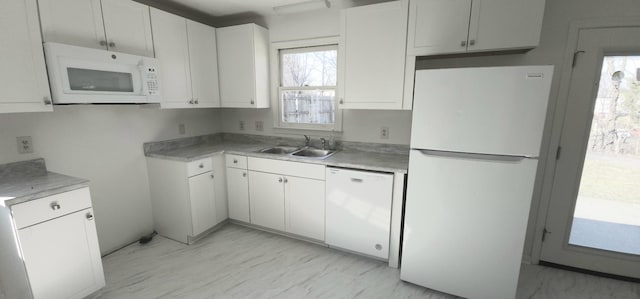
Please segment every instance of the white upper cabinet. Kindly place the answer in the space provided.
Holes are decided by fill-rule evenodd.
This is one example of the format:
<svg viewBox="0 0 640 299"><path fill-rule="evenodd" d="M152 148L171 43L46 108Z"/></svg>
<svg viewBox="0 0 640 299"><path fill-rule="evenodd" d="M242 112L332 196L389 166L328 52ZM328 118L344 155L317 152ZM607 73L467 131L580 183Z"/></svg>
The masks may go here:
<svg viewBox="0 0 640 299"><path fill-rule="evenodd" d="M160 78L163 85L162 93L163 97L162 107L171 107L174 102L176 106L185 105L193 100L191 89L188 43L184 18L151 7L151 16L153 31L153 38L155 46L156 54L160 64Z"/></svg>
<svg viewBox="0 0 640 299"><path fill-rule="evenodd" d="M471 0L411 0L409 19L409 31L408 40L409 54L418 55L423 55L443 53L461 53L466 52L466 45L468 37L469 25L469 19L471 11Z"/></svg>
<svg viewBox="0 0 640 299"><path fill-rule="evenodd" d="M106 40L102 16L101 5L100 0L38 0L40 12L40 17L42 25L42 33L45 42L55 42L93 48L106 49Z"/></svg>
<svg viewBox="0 0 640 299"><path fill-rule="evenodd" d="M540 37L545 5L545 0L474 0L473 3L469 33L468 52L476 52L490 50L500 50L532 48L538 46Z"/></svg>
<svg viewBox="0 0 640 299"><path fill-rule="evenodd" d="M104 26L109 50L145 56L150 57L154 57L154 52L149 10L148 6L129 0L102 0L102 6Z"/></svg>
<svg viewBox="0 0 640 299"><path fill-rule="evenodd" d="M269 108L270 104L269 97L269 45L268 30L254 24L236 25L217 29L217 40L219 75L221 107L248 108Z"/></svg>
<svg viewBox="0 0 640 299"><path fill-rule="evenodd" d="M339 67L340 71L339 82L340 93L339 100L339 107L343 109L403 109L405 78L406 44L408 8L408 0L403 1L393 1L380 4L357 7L343 10L341 14L341 35L339 49Z"/></svg>
<svg viewBox="0 0 640 299"><path fill-rule="evenodd" d="M194 100L199 107L220 107L220 99L218 81L218 71L216 39L216 33L215 28L199 23L190 20L186 20L187 29L188 45L190 61L192 93Z"/></svg>
<svg viewBox="0 0 640 299"><path fill-rule="evenodd" d="M37 4L35 0L6 0L0 6L0 39L1 43L0 50L0 81L3 85L0 89L0 113L52 111L51 98L46 71L38 18Z"/></svg>
<svg viewBox="0 0 640 299"><path fill-rule="evenodd" d="M451 54L471 52L511 50L532 48L538 46L545 4L545 0L411 0L409 12L408 54L417 56L426 55Z"/></svg>
<svg viewBox="0 0 640 299"><path fill-rule="evenodd" d="M160 105L164 108L196 108L219 107L220 103L218 83L218 70L217 65L215 28L188 20L182 17L153 8L151 8L151 17L156 56L160 64L160 74L163 85L163 101Z"/></svg>
<svg viewBox="0 0 640 299"><path fill-rule="evenodd" d="M128 0L39 0L40 14L42 25L42 30L45 42L55 42L100 49L104 49L138 55L153 57L154 55L148 6Z"/></svg>

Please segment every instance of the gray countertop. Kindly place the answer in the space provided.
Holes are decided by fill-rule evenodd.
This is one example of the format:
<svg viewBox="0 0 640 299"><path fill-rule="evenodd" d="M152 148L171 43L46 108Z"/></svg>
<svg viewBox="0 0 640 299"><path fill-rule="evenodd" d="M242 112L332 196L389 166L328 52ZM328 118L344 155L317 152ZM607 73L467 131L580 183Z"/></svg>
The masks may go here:
<svg viewBox="0 0 640 299"><path fill-rule="evenodd" d="M5 174L4 176L0 175L0 204L6 207L35 199L44 197L77 189L88 186L89 180L64 175L47 171L42 158L33 160L2 165L0 167L0 174Z"/></svg>
<svg viewBox="0 0 640 299"><path fill-rule="evenodd" d="M296 157L288 155L282 155L261 153L255 152L263 148L274 146L277 143L269 143L255 142L247 143L228 141L218 141L212 143L190 144L183 147L166 149L159 149L146 152L147 157L167 159L189 162L213 155L227 153L256 157L282 160L318 164L341 167L377 171L407 173L408 163L409 158L407 153L388 153L372 152L350 149L341 150L332 156L322 160L302 157Z"/></svg>

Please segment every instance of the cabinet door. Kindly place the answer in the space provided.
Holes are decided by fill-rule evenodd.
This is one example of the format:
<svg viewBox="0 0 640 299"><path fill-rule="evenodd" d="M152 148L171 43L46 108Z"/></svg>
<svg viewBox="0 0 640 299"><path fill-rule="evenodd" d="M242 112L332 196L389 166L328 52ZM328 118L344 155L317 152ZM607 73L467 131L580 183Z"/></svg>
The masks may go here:
<svg viewBox="0 0 640 299"><path fill-rule="evenodd" d="M101 8L100 0L38 0L43 38L45 42L54 42L86 47L102 49L106 49L106 41Z"/></svg>
<svg viewBox="0 0 640 299"><path fill-rule="evenodd" d="M92 209L87 209L22 229L18 231L23 256L34 298L82 298L103 287L105 283Z"/></svg>
<svg viewBox="0 0 640 299"><path fill-rule="evenodd" d="M218 64L219 70L220 92L221 105L224 107L254 107L256 102L255 95L255 83L256 73L254 61L255 61L253 25L251 24L242 25L215 29L217 33Z"/></svg>
<svg viewBox="0 0 640 299"><path fill-rule="evenodd" d="M114 51L150 57L154 57L153 41L152 37L149 7L145 5L129 0L104 0L101 2L105 31L109 50Z"/></svg>
<svg viewBox="0 0 640 299"><path fill-rule="evenodd" d="M249 223L251 221L249 203L249 192L248 173L246 169L228 168L226 176L227 182L228 206L229 214L229 218Z"/></svg>
<svg viewBox="0 0 640 299"><path fill-rule="evenodd" d="M364 6L343 10L341 21L341 37L339 58L341 62L341 84L342 94L340 98L341 109L401 109L403 101L406 50L408 3L408 1L394 1L381 4Z"/></svg>
<svg viewBox="0 0 640 299"><path fill-rule="evenodd" d="M218 84L218 70L216 40L216 33L215 28L199 23L190 20L186 20L191 74L191 84L194 101L198 107L220 107L220 98Z"/></svg>
<svg viewBox="0 0 640 299"><path fill-rule="evenodd" d="M468 51L475 51L498 50L530 48L537 46L539 41L543 18L545 4L545 0L473 0L473 5L470 24L469 35L469 42Z"/></svg>
<svg viewBox="0 0 640 299"><path fill-rule="evenodd" d="M214 178L214 189L216 218L215 225L227 219L228 217L228 208L227 191L225 171L225 155L217 155L212 157L213 172Z"/></svg>
<svg viewBox="0 0 640 299"><path fill-rule="evenodd" d="M27 0L25 1L1 1L0 6L0 40L2 44L0 48L0 81L3 85L0 89L0 113L47 111L52 111L52 106L48 104L51 99L46 71L38 18L37 4L35 0Z"/></svg>
<svg viewBox="0 0 640 299"><path fill-rule="evenodd" d="M212 172L207 172L202 174L195 176L189 178L189 192L191 211L191 223L192 225L191 236L196 236L213 227L216 223L216 214L214 186L214 176Z"/></svg>
<svg viewBox="0 0 640 299"><path fill-rule="evenodd" d="M298 235L318 240L324 241L325 231L325 181L294 177L285 177L285 197L286 231Z"/></svg>
<svg viewBox="0 0 640 299"><path fill-rule="evenodd" d="M469 27L469 21L471 9L471 0L411 0L409 17L408 50L407 54L412 55L432 55L437 54L460 53L466 52Z"/></svg>
<svg viewBox="0 0 640 299"><path fill-rule="evenodd" d="M274 174L253 171L249 171L249 193L251 216L251 223L257 225L281 231L285 231L284 200L284 180L283 176Z"/></svg>
<svg viewBox="0 0 640 299"><path fill-rule="evenodd" d="M155 53L160 65L160 74L162 87L163 107L172 108L190 107L189 103L192 99L188 44L186 32L186 24L184 18L153 8L151 8L151 20L153 28L153 38L155 46Z"/></svg>

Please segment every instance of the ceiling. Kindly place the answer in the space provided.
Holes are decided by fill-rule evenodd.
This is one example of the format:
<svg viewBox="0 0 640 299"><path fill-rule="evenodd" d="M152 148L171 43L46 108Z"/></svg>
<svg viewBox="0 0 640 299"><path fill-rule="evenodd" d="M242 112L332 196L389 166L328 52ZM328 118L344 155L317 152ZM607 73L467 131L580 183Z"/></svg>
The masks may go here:
<svg viewBox="0 0 640 299"><path fill-rule="evenodd" d="M309 0L166 0L163 2L170 2L199 11L200 12L215 17L220 17L243 14L254 14L264 16L275 14L272 7L308 1Z"/></svg>

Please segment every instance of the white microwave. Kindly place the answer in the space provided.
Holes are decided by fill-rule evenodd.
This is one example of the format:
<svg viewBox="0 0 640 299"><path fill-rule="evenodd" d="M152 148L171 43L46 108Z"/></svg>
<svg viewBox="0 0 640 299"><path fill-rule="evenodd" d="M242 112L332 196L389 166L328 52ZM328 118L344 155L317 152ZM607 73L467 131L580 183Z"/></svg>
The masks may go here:
<svg viewBox="0 0 640 299"><path fill-rule="evenodd" d="M157 59L153 58L102 50L55 43L45 43L44 48L53 100L54 104L123 103L159 103L162 99L158 72L159 68Z"/></svg>

